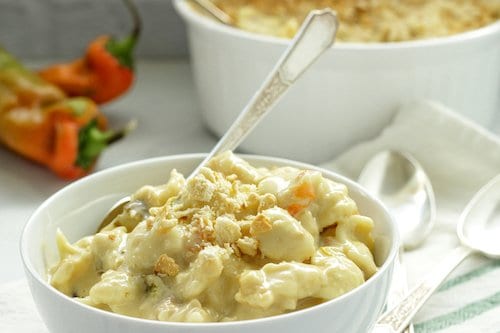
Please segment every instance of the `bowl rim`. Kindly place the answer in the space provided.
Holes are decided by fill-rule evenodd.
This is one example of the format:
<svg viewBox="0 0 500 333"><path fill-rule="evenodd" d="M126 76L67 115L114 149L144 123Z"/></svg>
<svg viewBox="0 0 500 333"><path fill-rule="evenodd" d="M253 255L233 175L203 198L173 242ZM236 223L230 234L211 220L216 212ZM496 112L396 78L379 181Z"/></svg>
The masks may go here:
<svg viewBox="0 0 500 333"><path fill-rule="evenodd" d="M30 232L38 217L53 201L57 200L75 187L82 186L86 183L98 181L109 176L118 171L130 168L155 164L169 163L180 160L201 160L208 154L202 153L188 153L148 158L122 164L102 170L68 184L51 195L31 214L23 228L19 243L19 249L24 270L29 280L33 280L56 297L74 306L81 307L83 311L90 311L98 315L109 316L118 320L162 327L191 327L196 330L204 327L254 325L263 324L268 321L277 321L286 320L291 316L296 316L326 306L330 303L337 302L367 288L382 276L392 265L395 260L399 250L400 236L393 216L385 205L378 199L370 194L364 187L352 180L333 171L313 165L284 158L252 154L235 154L245 160L269 162L274 162L284 165L290 164L296 167L320 171L328 177L333 175L340 182L345 184L349 188L354 188L362 195L375 203L384 215L393 236L388 255L384 262L378 269L376 273L361 285L338 297L310 307L274 316L245 320L222 322L191 323L187 322L172 322L138 318L103 310L78 302L51 286L37 271L31 261L29 254L29 246L27 239ZM32 289L32 283L28 284Z"/></svg>
<svg viewBox="0 0 500 333"><path fill-rule="evenodd" d="M485 37L488 37L497 33L500 35L500 20L495 22L474 30L467 31L447 36L438 37L407 41L395 42L373 42L369 43L355 42L335 42L332 48L343 50L361 50L380 51L410 49L429 47L438 47L448 45L458 44L471 41ZM174 7L183 19L188 22L212 31L256 42L260 42L285 46L289 44L289 39L254 33L243 30L238 28L225 25L212 19L207 16L201 15L190 9L186 0L173 0Z"/></svg>

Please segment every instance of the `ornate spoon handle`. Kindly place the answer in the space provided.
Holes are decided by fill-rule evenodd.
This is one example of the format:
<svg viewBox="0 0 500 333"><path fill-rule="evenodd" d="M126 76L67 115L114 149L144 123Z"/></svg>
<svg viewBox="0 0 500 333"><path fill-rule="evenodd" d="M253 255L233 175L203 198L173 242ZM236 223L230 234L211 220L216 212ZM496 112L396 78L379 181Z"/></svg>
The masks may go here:
<svg viewBox="0 0 500 333"><path fill-rule="evenodd" d="M403 263L404 253L402 247L399 252L398 259L397 257L394 264L393 275L393 279L392 283L387 300L387 308L390 309L397 305L401 300L403 300L408 293L408 279L406 269ZM402 333L413 333L414 331L413 325L410 323L408 327Z"/></svg>
<svg viewBox="0 0 500 333"><path fill-rule="evenodd" d="M263 84L223 137L191 175L197 174L200 168L204 166L213 156L224 151L235 149L265 115L269 112L288 89L317 58L333 44L337 32L338 22L335 13L329 9L312 11L305 20L293 41Z"/></svg>
<svg viewBox="0 0 500 333"><path fill-rule="evenodd" d="M409 293L407 297L396 306L381 316L377 323L378 328L385 326L387 332L400 333L406 328L413 317L420 308L453 270L459 264L469 255L474 251L464 246L458 247L439 264L436 269L431 272L422 282Z"/></svg>

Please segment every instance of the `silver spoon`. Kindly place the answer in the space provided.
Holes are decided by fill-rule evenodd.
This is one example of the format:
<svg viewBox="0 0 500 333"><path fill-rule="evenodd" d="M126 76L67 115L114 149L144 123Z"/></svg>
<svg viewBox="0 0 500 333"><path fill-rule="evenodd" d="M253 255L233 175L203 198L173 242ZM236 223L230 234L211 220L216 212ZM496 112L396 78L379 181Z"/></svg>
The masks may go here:
<svg viewBox="0 0 500 333"><path fill-rule="evenodd" d="M435 218L435 199L434 192L429 179L424 170L414 157L407 153L391 150L387 150L378 153L369 160L361 172L357 181L387 206L395 218L402 240L402 246L406 249L414 249L420 245L430 232L433 226ZM403 264L402 248L395 263L393 273L393 279L387 301L387 307L392 307L404 298L408 291L408 284L406 271ZM410 324L405 332L412 333L414 326Z"/></svg>
<svg viewBox="0 0 500 333"><path fill-rule="evenodd" d="M338 26L336 14L330 9L311 11L289 46L262 85L225 134L204 160L191 174L188 179L197 174L201 168L205 166L210 159L217 154L226 151L235 149L257 124L274 106L284 94L295 82L318 58L322 53L331 47L335 39ZM129 208L142 215L147 209L141 202L131 201L131 197L127 196L116 203L107 214L99 226L98 231L107 225L130 204Z"/></svg>
<svg viewBox="0 0 500 333"><path fill-rule="evenodd" d="M358 178L358 182L380 199L390 210L396 219L404 248L408 250L418 247L432 230L435 218L435 196L429 179L418 161L408 153L392 150L379 152L366 164Z"/></svg>
<svg viewBox="0 0 500 333"><path fill-rule="evenodd" d="M228 25L233 25L233 19L226 13L218 7L210 0L191 0L195 3L217 20L222 23Z"/></svg>
<svg viewBox="0 0 500 333"><path fill-rule="evenodd" d="M457 227L457 234L461 244L451 253L417 286L413 289L403 301L380 317L375 328L375 332L401 333L413 317L431 295L441 284L446 278L465 258L474 253L478 253L493 259L500 259L500 203L500 175L498 175L480 189L467 205L460 217Z"/></svg>

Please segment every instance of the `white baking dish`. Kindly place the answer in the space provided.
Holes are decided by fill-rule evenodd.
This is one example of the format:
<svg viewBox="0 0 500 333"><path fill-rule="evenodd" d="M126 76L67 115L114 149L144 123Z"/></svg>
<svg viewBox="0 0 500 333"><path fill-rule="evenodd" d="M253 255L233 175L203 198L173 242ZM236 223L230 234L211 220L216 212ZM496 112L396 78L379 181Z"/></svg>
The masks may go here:
<svg viewBox="0 0 500 333"><path fill-rule="evenodd" d="M291 158L314 163L328 160L352 145L375 136L390 120L399 105L418 99L430 99L438 101L486 127L490 125L495 112L500 112L500 21L483 28L448 37L416 41L392 43L339 43L325 53L297 83L267 117L242 144L243 151ZM198 13L184 0L174 0L175 7L187 24L191 58L201 111L208 127L218 135L223 134L257 89L287 46L288 40L254 34L226 26Z"/></svg>

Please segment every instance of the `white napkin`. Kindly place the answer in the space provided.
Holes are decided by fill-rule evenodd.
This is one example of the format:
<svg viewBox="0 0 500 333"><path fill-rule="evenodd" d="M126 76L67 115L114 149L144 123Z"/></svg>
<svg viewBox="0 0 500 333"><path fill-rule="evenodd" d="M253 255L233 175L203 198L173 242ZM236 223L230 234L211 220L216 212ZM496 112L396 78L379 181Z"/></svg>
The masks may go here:
<svg viewBox="0 0 500 333"><path fill-rule="evenodd" d="M377 138L360 144L347 151L333 161L322 165L356 180L364 164L376 153L385 149L395 149L409 152L420 162L428 174L435 190L437 205L437 216L435 228L422 247L410 252L405 253L404 259L411 286L420 280L449 251L459 244L454 230L460 213L469 200L479 188L500 172L500 139L441 105L430 102L418 102L401 107L391 124L387 126ZM425 305L415 318L415 333L440 332L446 333L471 332L498 333L500 329L500 261L494 261L477 256L465 260L439 290Z"/></svg>

